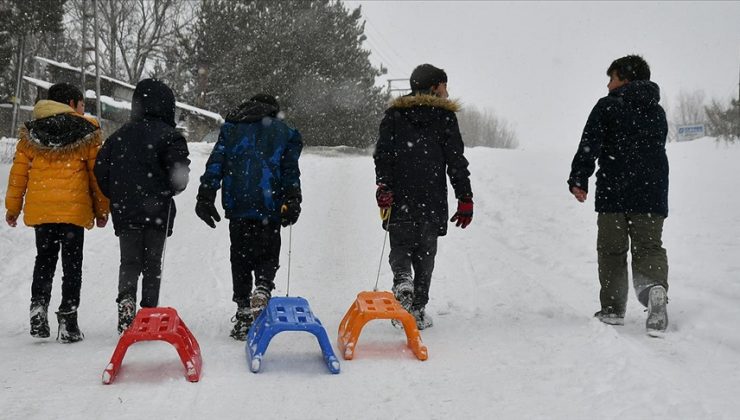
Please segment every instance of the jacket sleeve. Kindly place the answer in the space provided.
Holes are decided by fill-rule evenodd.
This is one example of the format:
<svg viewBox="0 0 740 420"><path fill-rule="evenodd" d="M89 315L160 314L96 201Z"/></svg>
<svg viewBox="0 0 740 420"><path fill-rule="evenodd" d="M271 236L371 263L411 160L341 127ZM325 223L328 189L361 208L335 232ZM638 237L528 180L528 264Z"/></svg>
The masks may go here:
<svg viewBox="0 0 740 420"><path fill-rule="evenodd" d="M392 189L393 185L392 173L395 160L395 153L393 147L393 142L395 134L393 128L393 119L392 112L387 111L382 120L379 129L379 134L375 149L373 156L375 165L376 180L376 184L384 184L388 186Z"/></svg>
<svg viewBox="0 0 740 420"><path fill-rule="evenodd" d="M447 130L448 135L446 141L443 145L443 149L447 168L447 173L455 193L456 199L468 198L472 198L473 194L470 182L470 173L468 169L469 162L464 155L464 144L460 132L457 118L454 113L450 113L447 123L448 123Z"/></svg>
<svg viewBox="0 0 740 420"><path fill-rule="evenodd" d="M594 173L596 164L595 162L599 155L601 150L602 143L606 135L606 125L604 121L603 100L595 105L588 118L582 134L578 149L572 161L570 175L567 182L570 190L574 185L588 192L588 178Z"/></svg>
<svg viewBox="0 0 740 420"><path fill-rule="evenodd" d="M190 159L188 158L189 152L185 138L179 133L173 130L171 134L167 136L162 162L166 171L169 175L170 184L173 195L177 195L185 190L189 181L189 170Z"/></svg>
<svg viewBox="0 0 740 420"><path fill-rule="evenodd" d="M99 151L97 153L93 170L93 174L99 189L105 197L110 198L110 172L111 162L110 158L112 143L110 136L103 144Z"/></svg>
<svg viewBox="0 0 740 420"><path fill-rule="evenodd" d="M96 164L96 160L101 146L100 131L95 134L96 140L90 145L86 159L86 163L88 174L91 193L93 201L94 213L97 218L101 218L106 217L109 213L109 201L102 192L96 178L94 171Z"/></svg>
<svg viewBox="0 0 740 420"><path fill-rule="evenodd" d="M230 125L225 123L221 128L218 139L213 148L207 161L204 173L200 178L200 185L197 197L198 201L206 201L212 203L215 201L216 192L220 189L222 180L224 175L224 167L226 159L226 152L227 138Z"/></svg>
<svg viewBox="0 0 740 420"><path fill-rule="evenodd" d="M23 139L17 144L12 166L11 167L8 182L8 187L6 192L5 205L8 214L15 216L20 215L23 205L24 198L28 183L28 175L31 164L33 158L28 153L23 146Z"/></svg>
<svg viewBox="0 0 740 420"><path fill-rule="evenodd" d="M300 178L299 159L303 146L302 138L299 132L294 129L289 129L290 131L288 142L285 150L281 159L282 187L284 193L284 197L298 199L299 202L302 201Z"/></svg>

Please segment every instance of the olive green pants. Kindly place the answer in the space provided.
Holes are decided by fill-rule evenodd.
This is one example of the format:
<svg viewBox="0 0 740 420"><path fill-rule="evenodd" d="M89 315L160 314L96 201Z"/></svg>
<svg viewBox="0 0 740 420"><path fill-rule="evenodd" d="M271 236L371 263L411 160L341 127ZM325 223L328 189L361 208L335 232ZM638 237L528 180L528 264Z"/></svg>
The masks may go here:
<svg viewBox="0 0 740 420"><path fill-rule="evenodd" d="M599 280L601 285L600 298L602 310L624 314L629 291L627 264L627 253L631 250L631 263L634 289L640 302L646 307L650 288L659 284L668 289L667 277L668 267L666 250L662 246L662 231L665 217L656 214L616 213L599 213L597 222L598 228L597 244Z"/></svg>

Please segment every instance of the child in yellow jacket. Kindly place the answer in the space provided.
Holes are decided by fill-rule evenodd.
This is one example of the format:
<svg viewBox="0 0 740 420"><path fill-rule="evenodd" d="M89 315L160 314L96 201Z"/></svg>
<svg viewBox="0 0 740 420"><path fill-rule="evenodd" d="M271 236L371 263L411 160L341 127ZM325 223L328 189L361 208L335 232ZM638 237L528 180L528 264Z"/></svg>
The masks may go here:
<svg viewBox="0 0 740 420"><path fill-rule="evenodd" d="M98 122L94 118L84 116L84 100L81 91L70 84L60 83L50 87L47 100L37 101L33 111L33 120L25 123L20 130L5 200L7 225L15 227L22 210L24 223L35 228L37 255L35 261L31 291L30 323L32 336L42 338L50 336L47 311L51 297L52 283L60 248L62 255L62 299L57 314L59 326L57 339L66 343L80 341L84 337L78 326L77 311L80 301L81 277L83 253L84 229L91 229L95 224L102 228L107 224L110 203L100 191L93 173L96 157L102 143L102 137Z"/></svg>

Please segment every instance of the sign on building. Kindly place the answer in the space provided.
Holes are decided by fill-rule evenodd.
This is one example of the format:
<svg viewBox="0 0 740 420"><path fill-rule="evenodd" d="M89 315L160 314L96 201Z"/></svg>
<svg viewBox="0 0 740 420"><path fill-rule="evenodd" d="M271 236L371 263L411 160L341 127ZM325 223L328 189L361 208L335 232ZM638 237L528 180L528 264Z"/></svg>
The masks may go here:
<svg viewBox="0 0 740 420"><path fill-rule="evenodd" d="M695 124L691 125L683 125L677 126L677 134L676 141L688 141L706 136L705 125L703 124Z"/></svg>

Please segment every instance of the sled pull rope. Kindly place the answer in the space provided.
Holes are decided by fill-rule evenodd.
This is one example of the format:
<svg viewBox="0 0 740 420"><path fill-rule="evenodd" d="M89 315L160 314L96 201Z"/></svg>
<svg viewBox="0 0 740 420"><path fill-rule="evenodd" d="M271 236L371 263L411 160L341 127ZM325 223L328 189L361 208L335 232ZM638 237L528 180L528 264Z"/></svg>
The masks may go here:
<svg viewBox="0 0 740 420"><path fill-rule="evenodd" d="M381 219L386 222L386 226L380 258L376 280L375 285L373 291L378 291L378 286L383 257L386 244L388 236L388 232L391 216L391 209L390 207L386 209L381 209Z"/></svg>
<svg viewBox="0 0 740 420"><path fill-rule="evenodd" d="M290 278L291 258L292 250L292 225L293 224L289 225L289 237L288 258L287 278L286 297L288 297L289 296Z"/></svg>
<svg viewBox="0 0 740 420"><path fill-rule="evenodd" d="M170 223L170 219L172 203L173 199L171 197L170 199L168 207L167 220L165 232L165 237L162 254L160 272L160 282L164 278L163 273L164 275L164 265L166 253L166 249L168 234Z"/></svg>

